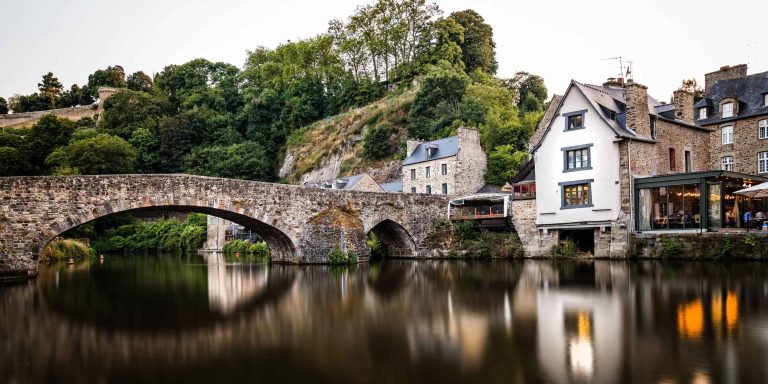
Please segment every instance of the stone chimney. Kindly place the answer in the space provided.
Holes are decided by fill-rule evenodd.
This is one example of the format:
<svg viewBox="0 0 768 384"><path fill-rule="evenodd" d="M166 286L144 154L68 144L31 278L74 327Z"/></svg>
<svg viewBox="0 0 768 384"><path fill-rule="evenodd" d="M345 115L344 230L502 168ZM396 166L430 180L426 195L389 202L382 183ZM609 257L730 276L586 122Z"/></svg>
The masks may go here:
<svg viewBox="0 0 768 384"><path fill-rule="evenodd" d="M411 155L418 145L424 143L424 141L422 140L407 140L407 150L406 157Z"/></svg>
<svg viewBox="0 0 768 384"><path fill-rule="evenodd" d="M627 128L634 130L639 136L651 137L650 122L650 117L647 98L647 87L631 80L626 83L625 92L626 114L626 124Z"/></svg>
<svg viewBox="0 0 768 384"><path fill-rule="evenodd" d="M705 74L705 85L704 92L707 93L712 86L718 81L736 79L745 78L747 75L747 71L748 67L746 63L733 66L723 66L717 71Z"/></svg>
<svg viewBox="0 0 768 384"><path fill-rule="evenodd" d="M675 106L675 115L676 119L681 120L692 125L694 122L694 94L686 90L679 89L673 92L673 102Z"/></svg>

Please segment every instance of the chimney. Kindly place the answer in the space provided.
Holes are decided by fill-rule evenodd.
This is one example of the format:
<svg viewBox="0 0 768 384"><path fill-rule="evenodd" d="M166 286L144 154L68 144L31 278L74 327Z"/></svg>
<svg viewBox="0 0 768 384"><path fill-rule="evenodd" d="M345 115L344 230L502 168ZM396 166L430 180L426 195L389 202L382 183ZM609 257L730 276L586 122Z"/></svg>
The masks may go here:
<svg viewBox="0 0 768 384"><path fill-rule="evenodd" d="M719 81L736 79L745 78L747 75L747 64L740 64L733 66L723 66L717 71L705 74L705 87L704 92L707 93L714 84Z"/></svg>
<svg viewBox="0 0 768 384"><path fill-rule="evenodd" d="M416 148L416 147L424 142L423 140L407 140L407 150L406 157L410 156Z"/></svg>
<svg viewBox="0 0 768 384"><path fill-rule="evenodd" d="M686 90L678 89L673 92L673 102L675 106L675 115L676 119L681 120L692 125L694 122L694 94Z"/></svg>
<svg viewBox="0 0 768 384"><path fill-rule="evenodd" d="M626 114L626 124L627 128L634 130L639 136L651 137L650 122L650 115L648 107L647 94L647 87L631 80L626 82L625 92Z"/></svg>
<svg viewBox="0 0 768 384"><path fill-rule="evenodd" d="M612 77L606 80L603 84L604 87L623 88L625 84L624 81L624 77L620 77L616 78Z"/></svg>
<svg viewBox="0 0 768 384"><path fill-rule="evenodd" d="M459 127L457 130L458 135L460 144L472 142L476 142L479 143L479 133L477 129L468 128L464 127Z"/></svg>

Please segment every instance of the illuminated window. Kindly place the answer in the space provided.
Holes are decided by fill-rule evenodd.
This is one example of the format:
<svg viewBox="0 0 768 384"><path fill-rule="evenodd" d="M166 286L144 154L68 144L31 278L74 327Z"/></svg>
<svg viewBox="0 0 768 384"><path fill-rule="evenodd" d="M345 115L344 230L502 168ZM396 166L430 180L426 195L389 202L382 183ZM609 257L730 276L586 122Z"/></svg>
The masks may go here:
<svg viewBox="0 0 768 384"><path fill-rule="evenodd" d="M591 191L591 184L592 180L588 180L586 181L573 182L565 183L561 183L562 196L561 203L561 208L575 208L588 207L592 206Z"/></svg>

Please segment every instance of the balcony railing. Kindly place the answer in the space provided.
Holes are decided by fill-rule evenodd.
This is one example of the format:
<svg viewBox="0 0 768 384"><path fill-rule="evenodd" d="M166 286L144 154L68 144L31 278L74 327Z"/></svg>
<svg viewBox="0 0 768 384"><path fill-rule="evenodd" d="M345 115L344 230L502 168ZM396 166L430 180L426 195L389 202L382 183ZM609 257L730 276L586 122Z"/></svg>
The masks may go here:
<svg viewBox="0 0 768 384"><path fill-rule="evenodd" d="M513 184L512 187L513 196L513 200L532 199L536 198L536 183L520 183L518 184Z"/></svg>

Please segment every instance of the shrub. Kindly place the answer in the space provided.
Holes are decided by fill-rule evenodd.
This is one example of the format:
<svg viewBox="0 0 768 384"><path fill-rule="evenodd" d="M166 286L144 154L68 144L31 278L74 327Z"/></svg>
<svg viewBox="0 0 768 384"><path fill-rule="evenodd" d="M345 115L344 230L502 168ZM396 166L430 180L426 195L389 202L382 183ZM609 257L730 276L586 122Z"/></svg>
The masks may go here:
<svg viewBox="0 0 768 384"><path fill-rule="evenodd" d="M476 232L473 227L472 223L468 221L458 221L453 223L453 228L455 236L461 241L473 240L476 236Z"/></svg>
<svg viewBox="0 0 768 384"><path fill-rule="evenodd" d="M358 258L355 252L351 250L346 252L339 249L339 247L336 247L330 251L328 255L328 262L331 264L353 264L358 262Z"/></svg>
<svg viewBox="0 0 768 384"><path fill-rule="evenodd" d="M671 257L681 256L684 252L685 248L681 242L677 238L673 237L668 237L666 236L661 238L661 256L666 258Z"/></svg>
<svg viewBox="0 0 768 384"><path fill-rule="evenodd" d="M64 239L66 240L54 240L47 245L43 251L40 261L45 262L52 261L65 260L70 258L77 259L84 258L95 255L94 250L85 244L75 240Z"/></svg>
<svg viewBox="0 0 768 384"><path fill-rule="evenodd" d="M551 257L557 257L570 258L578 256L579 251L577 245L569 238L566 239L559 242L559 243L552 247L551 252Z"/></svg>
<svg viewBox="0 0 768 384"><path fill-rule="evenodd" d="M379 159L384 158L393 153L394 153L394 149L390 139L392 130L388 125L384 124L368 130L363 139L364 155L370 159Z"/></svg>

